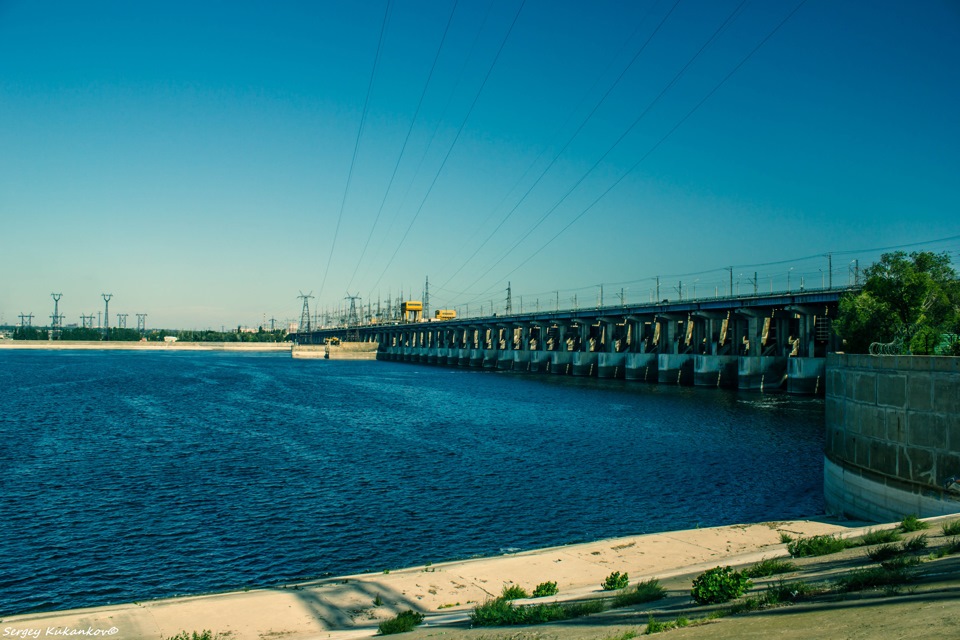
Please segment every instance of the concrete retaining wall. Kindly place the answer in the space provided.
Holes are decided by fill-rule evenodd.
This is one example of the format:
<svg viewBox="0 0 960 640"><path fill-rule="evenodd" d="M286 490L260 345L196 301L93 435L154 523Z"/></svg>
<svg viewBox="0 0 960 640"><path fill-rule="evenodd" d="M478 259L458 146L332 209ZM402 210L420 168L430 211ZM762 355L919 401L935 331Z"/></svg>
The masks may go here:
<svg viewBox="0 0 960 640"><path fill-rule="evenodd" d="M960 397L960 358L916 356L877 356L830 354L827 359L826 382L825 500L829 512L857 518L888 521L912 514L924 517L960 512Z"/></svg>

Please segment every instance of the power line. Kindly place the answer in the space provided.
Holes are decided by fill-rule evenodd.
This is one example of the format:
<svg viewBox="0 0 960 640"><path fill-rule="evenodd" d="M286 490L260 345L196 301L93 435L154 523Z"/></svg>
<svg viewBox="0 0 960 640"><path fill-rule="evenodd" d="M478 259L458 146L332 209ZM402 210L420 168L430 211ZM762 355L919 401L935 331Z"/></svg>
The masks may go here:
<svg viewBox="0 0 960 640"><path fill-rule="evenodd" d="M644 51L679 4L680 0L677 0L642 44L614 81L607 89L573 133L518 201L476 249L444 283L446 285L469 264L469 263L496 234L516 211L545 176L593 117ZM635 36L650 13L648 13L627 40L627 43ZM532 163L530 169L540 158L542 154Z"/></svg>
<svg viewBox="0 0 960 640"><path fill-rule="evenodd" d="M382 213L385 203L390 192L406 149L407 145L416 122L432 79L443 47L450 29L457 6L456 0L451 11L442 37L433 60L432 65L413 116L409 126L399 154L396 161L390 178L379 207L373 224L365 242L356 266L347 286L348 291L355 278L365 255Z"/></svg>
<svg viewBox="0 0 960 640"><path fill-rule="evenodd" d="M468 288L473 287L494 269L539 227L583 182L626 137L687 71L690 67L739 13L747 0L743 0L728 16L700 48L674 76L671 80L607 149L604 153L561 197L558 201L539 218L537 222L522 235L502 256L476 279ZM778 26L750 53L697 105L672 129L590 205L571 221L557 234L514 269L511 274L528 262L579 219L627 176L668 137L734 73L780 27ZM489 290L477 295L485 295Z"/></svg>
<svg viewBox="0 0 960 640"><path fill-rule="evenodd" d="M388 261L382 273L372 287L376 287L386 273L402 246L431 193L449 158L487 83L508 40L525 5L525 0L520 5L481 84L466 115L463 120L446 154L418 208L391 257Z"/></svg>
<svg viewBox="0 0 960 640"><path fill-rule="evenodd" d="M347 179L331 246L318 295L318 297L322 296L323 291L329 271L336 245L354 169L364 126L368 110L369 100L372 90L373 83L380 57L387 22L390 11L391 0L387 0L375 57L369 80L362 113Z"/></svg>

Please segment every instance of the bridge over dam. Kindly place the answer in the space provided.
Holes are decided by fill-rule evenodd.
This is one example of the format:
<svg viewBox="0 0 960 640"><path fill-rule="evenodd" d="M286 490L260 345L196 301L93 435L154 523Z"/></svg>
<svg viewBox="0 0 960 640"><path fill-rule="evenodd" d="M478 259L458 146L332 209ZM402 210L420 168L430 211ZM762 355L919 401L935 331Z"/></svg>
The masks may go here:
<svg viewBox="0 0 960 640"><path fill-rule="evenodd" d="M331 339L377 343L377 359L481 369L625 379L655 383L765 391L780 390L795 394L824 394L826 353L837 350L839 342L831 327L840 295L852 289L835 289L603 307L440 320L421 320L418 316L408 321L357 324L294 334L290 337L298 344L322 344Z"/></svg>

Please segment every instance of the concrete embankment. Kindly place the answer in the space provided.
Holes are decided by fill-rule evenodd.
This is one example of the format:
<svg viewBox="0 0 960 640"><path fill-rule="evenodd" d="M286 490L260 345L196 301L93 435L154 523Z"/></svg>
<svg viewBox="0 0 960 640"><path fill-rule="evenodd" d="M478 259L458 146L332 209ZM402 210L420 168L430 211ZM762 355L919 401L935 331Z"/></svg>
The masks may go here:
<svg viewBox="0 0 960 640"><path fill-rule="evenodd" d="M159 640L173 636L181 630L209 629L226 634L232 640L257 640L274 637L296 640L321 637L336 638L373 636L379 622L409 608L425 612L429 626L463 623L475 605L500 594L505 585L518 584L529 591L540 582L556 581L562 601L599 594L602 581L613 571L628 572L632 583L649 578L663 579L702 571L719 565L751 563L785 553L781 533L796 537L824 534L856 535L860 523L819 520L803 520L697 529L642 535L530 551L496 557L432 564L404 569L332 578L314 582L237 592L113 605L103 607L5 617L3 625L13 633L35 629L116 629L115 636L124 640Z"/></svg>
<svg viewBox="0 0 960 640"><path fill-rule="evenodd" d="M337 344L313 345L294 345L291 354L293 358L304 359L356 360L377 360L378 343L373 342L341 342Z"/></svg>
<svg viewBox="0 0 960 640"><path fill-rule="evenodd" d="M250 352L290 352L293 343L255 342L132 342L86 341L26 341L0 340L0 349L43 350L117 350L140 351L227 351Z"/></svg>

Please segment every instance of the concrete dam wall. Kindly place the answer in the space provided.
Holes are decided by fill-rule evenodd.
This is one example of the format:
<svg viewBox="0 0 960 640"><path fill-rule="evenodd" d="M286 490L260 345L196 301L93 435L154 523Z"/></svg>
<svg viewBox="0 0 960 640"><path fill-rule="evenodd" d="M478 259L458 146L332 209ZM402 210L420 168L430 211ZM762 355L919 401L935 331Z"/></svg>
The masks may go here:
<svg viewBox="0 0 960 640"><path fill-rule="evenodd" d="M828 512L858 518L881 521L895 520L911 514L926 517L960 512L960 358L920 356L881 356L828 354L826 375L826 428L824 488Z"/></svg>

